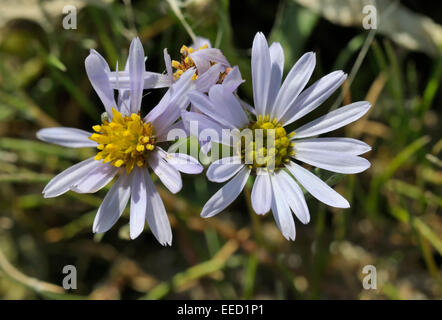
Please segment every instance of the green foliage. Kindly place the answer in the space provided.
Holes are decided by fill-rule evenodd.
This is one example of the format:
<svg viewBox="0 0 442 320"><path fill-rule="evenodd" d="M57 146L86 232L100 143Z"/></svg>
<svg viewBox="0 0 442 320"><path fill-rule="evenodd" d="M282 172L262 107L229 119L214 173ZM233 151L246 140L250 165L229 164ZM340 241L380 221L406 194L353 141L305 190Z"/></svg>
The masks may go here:
<svg viewBox="0 0 442 320"><path fill-rule="evenodd" d="M442 57L417 54L377 34L372 42L366 30L335 25L294 1L267 2L219 0L169 1L148 1L85 1L79 13L77 30L62 30L60 15L52 19L51 25L38 26L37 22L9 21L0 30L0 298L102 299L156 299L179 298L234 299L381 298L394 299L441 298L442 224L442 168L441 103ZM253 213L248 198L250 189L222 214L208 220L199 217L202 205L220 187L201 177L184 176L184 190L172 196L156 181L172 224L174 239L172 247L162 248L147 229L137 240L129 241L127 235L128 211L106 235L93 236L91 228L96 211L109 187L95 194L68 193L55 199L44 199L41 194L44 185L57 173L78 161L94 155L94 150L69 149L36 141L35 132L41 128L61 125L89 130L98 121L103 108L86 77L84 62L90 48L95 48L115 67L117 60L120 70L124 65L130 39L138 33L146 50L148 70L164 72L163 47L176 59L181 45L192 41L186 30L208 38L221 49L233 65L239 65L246 83L240 89L244 97L251 97L250 47L255 31L264 31L272 41L280 41L285 49L286 73L303 52L316 50L318 59L314 80L338 68L350 73L357 66L351 85L345 82L341 97L333 96L315 114L324 113L342 99L344 103L367 99L374 105L369 115L335 135L353 137L366 141L374 149L365 155L373 166L361 175L347 176L321 171L314 172L350 201L351 208L343 210L328 207L306 194L312 218L308 226L297 222L296 242L287 242L278 231L270 213L260 217ZM62 267L74 263L78 269L78 290L66 293L61 287ZM361 288L362 268L368 264L376 265L379 275L378 290L368 291ZM144 98L143 112L153 107L164 91L158 90ZM243 23L244 15L254 15L254 24ZM189 143L188 138L177 142L176 147ZM273 13L260 8L264 6L274 8ZM422 5L423 12L431 13L427 5ZM251 39L243 44L237 39Z"/></svg>

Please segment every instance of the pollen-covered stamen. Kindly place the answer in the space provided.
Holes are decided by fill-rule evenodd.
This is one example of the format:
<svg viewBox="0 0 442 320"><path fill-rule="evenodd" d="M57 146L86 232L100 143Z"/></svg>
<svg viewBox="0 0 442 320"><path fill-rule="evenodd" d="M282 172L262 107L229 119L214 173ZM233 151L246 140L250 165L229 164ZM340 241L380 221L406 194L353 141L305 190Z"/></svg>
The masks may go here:
<svg viewBox="0 0 442 320"><path fill-rule="evenodd" d="M184 45L182 46L180 50L181 56L181 61L173 60L172 61L172 67L176 69L177 70L173 75L175 80L176 80L187 70L193 67L195 67L195 63L194 62L190 56L191 53L208 48L208 44L206 44L201 47L200 47L196 50L194 50L191 46L190 48ZM198 78L198 70L196 70L196 71L192 78L194 80Z"/></svg>
<svg viewBox="0 0 442 320"><path fill-rule="evenodd" d="M288 135L282 124L273 119L268 116L263 117L259 116L257 121L251 124L246 128L242 129L240 133L241 139L237 141L236 149L242 160L246 164L252 169L262 168L266 168L271 171L283 166L283 164L289 162L289 156L294 155L294 143L289 140L294 134L293 132Z"/></svg>
<svg viewBox="0 0 442 320"><path fill-rule="evenodd" d="M111 123L105 120L102 125L96 125L92 127L96 133L92 134L89 138L99 144L97 148L101 151L96 155L95 160L99 160L103 159L103 162L108 163L116 167L125 167L127 173L130 173L135 166L142 167L146 165L146 157L148 153L154 149L155 141L153 137L153 128L151 124L143 122L140 115L134 113L129 116L124 116L114 108L112 111L113 117Z"/></svg>

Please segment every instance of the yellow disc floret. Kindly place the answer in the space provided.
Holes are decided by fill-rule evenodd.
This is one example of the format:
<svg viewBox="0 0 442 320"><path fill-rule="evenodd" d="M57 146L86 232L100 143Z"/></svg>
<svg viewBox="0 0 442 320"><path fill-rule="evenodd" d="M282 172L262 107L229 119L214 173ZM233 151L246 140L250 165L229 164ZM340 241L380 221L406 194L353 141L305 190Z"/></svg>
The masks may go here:
<svg viewBox="0 0 442 320"><path fill-rule="evenodd" d="M182 46L180 50L181 56L181 61L172 60L172 67L176 69L176 72L172 75L174 76L174 80L176 80L187 70L193 67L195 67L195 63L194 62L190 56L191 53L208 48L208 44L206 44L201 47L200 47L196 50L194 50L191 46L190 48L184 45ZM198 78L198 70L196 70L195 74L194 74L192 79L194 80Z"/></svg>
<svg viewBox="0 0 442 320"><path fill-rule="evenodd" d="M240 131L241 139L238 140L236 148L237 153L245 164L248 164L251 169L265 168L271 171L282 167L284 163L289 162L289 156L294 155L293 143L289 140L295 133L288 134L282 125L276 119L272 119L268 116L263 117L259 116L257 121Z"/></svg>
<svg viewBox="0 0 442 320"><path fill-rule="evenodd" d="M135 166L142 167L146 165L146 157L154 148L153 128L151 124L143 122L139 114L134 113L129 116L123 116L120 112L113 108L112 111L113 117L111 122L104 120L102 124L93 126L93 130L97 133L93 134L88 138L100 144L96 147L101 151L96 155L95 160L103 160L103 162L108 163L116 167L125 167L127 173L130 173Z"/></svg>

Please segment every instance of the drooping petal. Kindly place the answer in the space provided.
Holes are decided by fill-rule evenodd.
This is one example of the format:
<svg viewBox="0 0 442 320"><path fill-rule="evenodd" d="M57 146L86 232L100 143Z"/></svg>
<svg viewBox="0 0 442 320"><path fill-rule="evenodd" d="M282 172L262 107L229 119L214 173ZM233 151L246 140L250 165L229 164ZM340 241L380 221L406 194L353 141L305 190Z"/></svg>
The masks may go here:
<svg viewBox="0 0 442 320"><path fill-rule="evenodd" d="M284 237L288 240L295 240L296 235L296 231L293 217L289 206L285 199L285 195L283 190L276 179L274 175L270 175L272 187L273 196L272 197L272 203L271 207L274 218L277 225Z"/></svg>
<svg viewBox="0 0 442 320"><path fill-rule="evenodd" d="M172 241L172 233L170 223L162 200L152 181L150 176L148 170L144 170L147 193L147 209L146 216L147 222L153 234L160 244L164 246L171 245Z"/></svg>
<svg viewBox="0 0 442 320"><path fill-rule="evenodd" d="M182 187L182 180L179 172L170 164L164 160L161 156L159 152L153 151L148 158L148 162L150 166L155 173L165 186L174 194L180 191Z"/></svg>
<svg viewBox="0 0 442 320"><path fill-rule="evenodd" d="M140 110L144 84L145 63L144 54L144 50L140 40L137 36L132 41L130 46L128 59L130 80L131 88L131 105L130 107L131 113L136 113Z"/></svg>
<svg viewBox="0 0 442 320"><path fill-rule="evenodd" d="M102 203L99 208L94 220L93 227L93 233L102 233L108 231L116 222L119 218L123 212L126 206L130 196L131 192L131 185L132 175L122 174L115 183L106 195Z"/></svg>
<svg viewBox="0 0 442 320"><path fill-rule="evenodd" d="M267 104L265 113L270 114L273 109L273 105L280 89L283 72L284 66L284 53L282 47L279 42L273 42L269 49L271 64L271 76L270 80Z"/></svg>
<svg viewBox="0 0 442 320"><path fill-rule="evenodd" d="M333 152L337 152L355 155L360 155L365 153L371 150L371 147L362 141L350 138L308 138L310 139L297 140L294 145L295 150L306 151L316 151Z"/></svg>
<svg viewBox="0 0 442 320"><path fill-rule="evenodd" d="M145 168L136 167L133 171L134 171L131 188L130 222L130 238L133 239L137 238L140 235L144 228L145 224L147 209L147 205L148 197L144 171L148 170Z"/></svg>
<svg viewBox="0 0 442 320"><path fill-rule="evenodd" d="M244 167L244 165L241 161L240 157L235 156L233 157L228 157L216 160L217 161L212 162L207 171L207 177L210 181L219 183L224 182L228 180L234 176L238 171Z"/></svg>
<svg viewBox="0 0 442 320"><path fill-rule="evenodd" d="M93 193L98 191L109 183L115 176L118 172L120 168L104 163L99 163L101 164L89 172L86 176L72 187L72 191L79 193Z"/></svg>
<svg viewBox="0 0 442 320"><path fill-rule="evenodd" d="M297 150L295 153L294 158L298 160L317 167L334 172L346 174L350 174L359 173L364 171L370 167L370 162L366 159L361 157L346 153L323 151Z"/></svg>
<svg viewBox="0 0 442 320"><path fill-rule="evenodd" d="M252 207L257 214L262 215L266 214L271 208L272 196L272 191L270 177L268 171L261 170L257 175L252 189L251 198Z"/></svg>
<svg viewBox="0 0 442 320"><path fill-rule="evenodd" d="M83 179L93 170L97 168L103 164L92 157L76 164L63 171L50 180L44 189L43 194L45 198L49 198L56 197L68 191L75 185Z"/></svg>
<svg viewBox="0 0 442 320"><path fill-rule="evenodd" d="M296 134L294 135L292 139L296 139L314 136L335 130L357 120L361 117L368 111L371 106L369 102L363 101L359 101L361 102L356 102L333 111L310 122L295 130Z"/></svg>
<svg viewBox="0 0 442 320"><path fill-rule="evenodd" d="M316 62L315 54L312 51L302 56L291 69L284 81L273 105L273 109L271 111L271 116L280 120L289 107L293 104L295 100L307 84L313 72Z"/></svg>
<svg viewBox="0 0 442 320"><path fill-rule="evenodd" d="M198 174L203 171L203 167L198 161L198 160L191 156L183 153L169 153L165 151L158 147L157 147L160 154L165 160L177 170L184 173L191 174Z"/></svg>
<svg viewBox="0 0 442 320"><path fill-rule="evenodd" d="M38 139L47 142L63 146L72 148L93 147L97 147L98 144L94 141L90 140L89 137L93 134L86 131L79 129L75 128L63 127L55 127L53 128L45 128L38 131L36 135Z"/></svg>
<svg viewBox="0 0 442 320"><path fill-rule="evenodd" d="M282 170L279 170L274 177L278 184L285 194L284 196L287 203L293 212L297 217L303 224L307 224L310 220L310 216L309 211L303 192L299 186L289 174Z"/></svg>
<svg viewBox="0 0 442 320"><path fill-rule="evenodd" d="M95 51L91 51L87 58L85 60L85 64L86 72L91 83L94 89L101 100L109 117L112 117L112 108L118 108L115 101L114 92L110 84L108 75L108 71L106 68L107 64L103 66L103 58L96 53Z"/></svg>
<svg viewBox="0 0 442 320"><path fill-rule="evenodd" d="M229 205L236 199L243 189L247 181L251 171L247 166L244 166L238 173L235 177L226 184L211 197L202 209L201 216L205 218L211 217L217 214L223 210Z"/></svg>
<svg viewBox="0 0 442 320"><path fill-rule="evenodd" d="M293 175L308 192L314 197L320 201L330 206L340 208L349 208L350 206L347 200L344 198L333 189L324 182L318 177L311 172L299 165L293 162L289 162L286 166Z"/></svg>
<svg viewBox="0 0 442 320"><path fill-rule="evenodd" d="M271 76L271 61L270 54L266 38L260 31L255 36L253 41L251 62L254 105L258 115L264 115L266 111L267 101Z"/></svg>
<svg viewBox="0 0 442 320"><path fill-rule="evenodd" d="M341 71L335 71L323 77L301 93L296 99L292 105L288 107L281 119L282 124L285 126L299 119L314 110L319 106L327 99L340 87L347 77L347 74Z"/></svg>

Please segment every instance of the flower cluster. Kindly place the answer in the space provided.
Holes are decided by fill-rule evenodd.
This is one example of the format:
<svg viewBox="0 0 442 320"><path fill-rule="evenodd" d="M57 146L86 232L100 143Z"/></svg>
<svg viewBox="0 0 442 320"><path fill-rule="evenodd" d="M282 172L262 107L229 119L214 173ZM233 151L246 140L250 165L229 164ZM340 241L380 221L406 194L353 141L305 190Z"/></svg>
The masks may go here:
<svg viewBox="0 0 442 320"><path fill-rule="evenodd" d="M98 233L109 231L121 215L130 199L130 237L135 238L143 231L146 221L154 235L161 244L170 246L172 239L171 228L164 205L150 175L152 171L173 194L182 189L181 173L198 174L204 170L196 158L185 153L169 152L162 148L177 137L171 131L181 130L185 136L196 135L202 151L207 154L211 150L213 141L229 148L228 156L213 160L206 172L208 180L219 183L228 182L211 197L202 209L201 217L212 217L227 208L240 194L251 176L254 180L251 196L252 207L257 214L265 214L271 210L278 227L287 239L295 240L295 226L292 213L303 223L309 223L310 215L300 184L318 200L333 207L345 208L350 206L345 199L314 174L299 164L300 162L337 173L350 174L365 171L371 164L360 155L370 150L369 146L360 141L348 138L316 138L321 134L336 130L362 117L371 106L368 102L357 102L337 109L292 131L288 130L287 126L314 110L342 85L347 76L341 71L332 72L305 89L315 67L315 55L311 53L304 54L291 69L283 82L284 53L280 43L269 44L262 33L257 33L253 42L251 62L254 108L238 98L237 89L244 81L237 66L232 67L220 49L213 48L208 40L198 37L192 46L182 46L177 60L172 60L165 48L164 53L166 73L157 73L146 70L146 60L141 42L137 37L132 41L124 70L111 70L103 57L93 49L85 61L86 72L93 87L104 105L105 113L101 124L93 125L93 133L73 128L45 128L37 133L38 139L68 147L93 147L99 149L96 155L69 168L54 177L43 190L44 197L56 197L70 190L79 193L96 192L117 177L98 210L92 229ZM159 103L143 118L140 112L144 89L168 88ZM196 122L197 131L190 129ZM230 129L231 135L226 140L226 134ZM207 135L207 130L214 134Z"/></svg>

